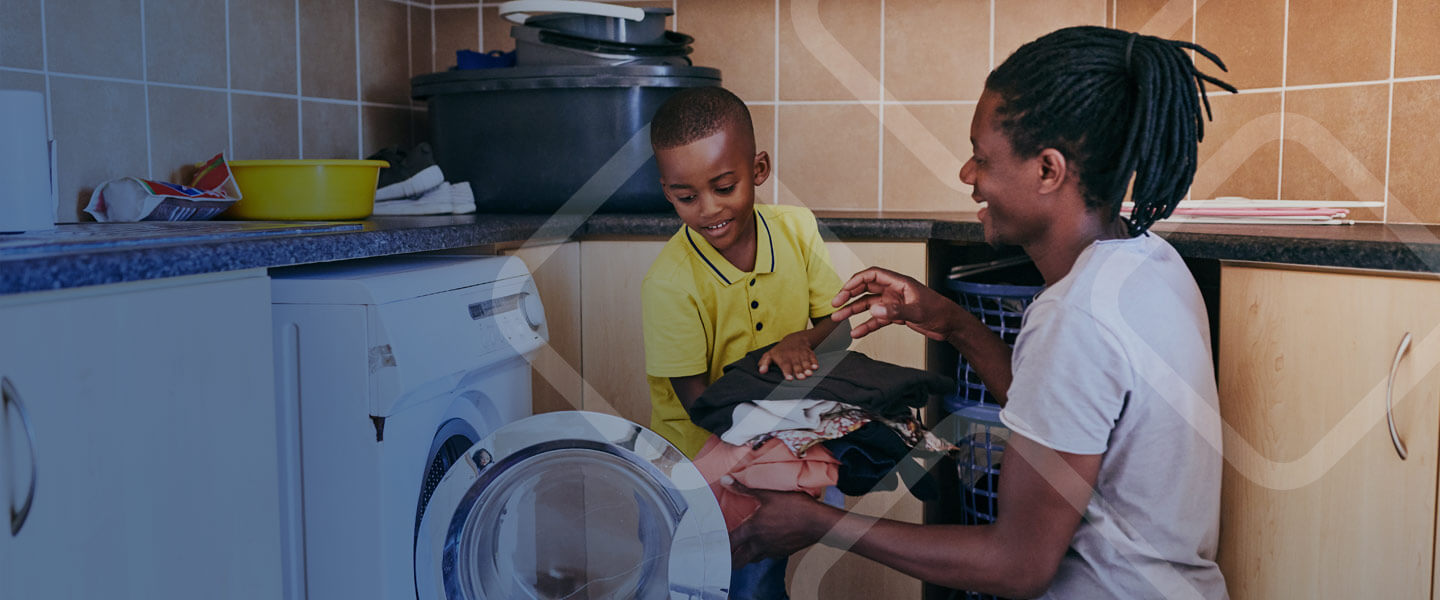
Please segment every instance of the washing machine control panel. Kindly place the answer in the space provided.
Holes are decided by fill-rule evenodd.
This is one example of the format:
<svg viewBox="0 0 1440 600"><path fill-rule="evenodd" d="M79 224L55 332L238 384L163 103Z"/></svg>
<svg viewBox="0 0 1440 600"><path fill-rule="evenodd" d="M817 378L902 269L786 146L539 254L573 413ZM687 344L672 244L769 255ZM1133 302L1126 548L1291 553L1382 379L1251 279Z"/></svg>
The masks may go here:
<svg viewBox="0 0 1440 600"><path fill-rule="evenodd" d="M505 350L511 352L526 353L544 343L548 336L545 324L543 309L531 280L527 278L516 278L485 286L468 296L466 308L471 320L478 326L475 340L488 350Z"/></svg>

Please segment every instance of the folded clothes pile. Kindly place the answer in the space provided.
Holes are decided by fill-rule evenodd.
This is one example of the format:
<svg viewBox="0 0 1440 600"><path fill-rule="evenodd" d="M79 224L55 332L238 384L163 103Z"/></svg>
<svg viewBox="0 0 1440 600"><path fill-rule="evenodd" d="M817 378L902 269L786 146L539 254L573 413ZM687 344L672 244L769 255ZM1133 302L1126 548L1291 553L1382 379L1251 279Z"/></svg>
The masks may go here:
<svg viewBox="0 0 1440 600"><path fill-rule="evenodd" d="M378 160L386 160L391 166L381 170L375 197L374 215L412 215L467 214L476 212L475 198L468 182L447 183L440 167L436 165L429 144L423 142L408 151L398 148L385 148L368 158Z"/></svg>
<svg viewBox="0 0 1440 600"><path fill-rule="evenodd" d="M914 415L912 409L924 406L931 396L953 390L953 381L927 372L873 360L863 354L850 351L818 354L819 375L803 380L785 380L778 368L759 374L758 359L770 348L764 347L725 367L725 375L711 385L689 409L692 421L714 433L695 463L713 487L732 528L754 509L714 482L727 473L750 488L805 491L817 496L815 474L822 464L826 485L834 485L847 495L858 496L873 491L895 489L902 482L918 499L938 500L939 488L928 472L929 463L954 447L930 433ZM766 478L756 478L746 473L754 462L777 463L786 468L769 467Z"/></svg>

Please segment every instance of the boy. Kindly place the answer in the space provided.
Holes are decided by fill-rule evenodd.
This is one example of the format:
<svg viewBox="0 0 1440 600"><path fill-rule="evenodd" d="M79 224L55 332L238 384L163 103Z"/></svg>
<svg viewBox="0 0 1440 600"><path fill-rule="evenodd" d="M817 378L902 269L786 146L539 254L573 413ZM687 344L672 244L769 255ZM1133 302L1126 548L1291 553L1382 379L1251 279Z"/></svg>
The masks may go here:
<svg viewBox="0 0 1440 600"><path fill-rule="evenodd" d="M840 289L840 280L830 263L813 215L802 207L755 204L754 192L771 174L768 153L756 151L751 115L742 100L720 87L681 90L661 106L651 124L651 139L665 194L684 224L662 250L645 277L642 290L646 368L652 400L651 427L693 459L711 433L691 423L686 410L722 373L723 367L759 347L779 342L760 359L760 371L778 367L787 379L804 379L818 368L815 349L832 334L842 347L848 343L848 323L827 318L834 310L829 301ZM783 597L784 559L756 564L732 578L731 598Z"/></svg>

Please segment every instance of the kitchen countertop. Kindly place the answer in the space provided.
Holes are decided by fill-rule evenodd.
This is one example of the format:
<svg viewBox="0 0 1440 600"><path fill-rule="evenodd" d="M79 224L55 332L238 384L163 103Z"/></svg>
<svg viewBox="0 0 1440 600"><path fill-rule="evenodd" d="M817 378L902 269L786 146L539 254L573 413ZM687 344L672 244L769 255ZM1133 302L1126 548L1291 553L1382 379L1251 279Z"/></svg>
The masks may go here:
<svg viewBox="0 0 1440 600"><path fill-rule="evenodd" d="M53 233L0 236L0 294L65 288L231 270L270 267L475 246L547 243L580 238L646 237L664 239L681 225L674 214L599 214L591 216L493 215L374 217L363 221L306 223L208 221L204 222L59 225ZM1162 224L1153 227L1186 257L1431 273L1440 273L1440 226L1362 224L1343 226L1305 226ZM854 211L816 211L825 237L846 241L929 241L983 244L981 224L969 213L893 213Z"/></svg>

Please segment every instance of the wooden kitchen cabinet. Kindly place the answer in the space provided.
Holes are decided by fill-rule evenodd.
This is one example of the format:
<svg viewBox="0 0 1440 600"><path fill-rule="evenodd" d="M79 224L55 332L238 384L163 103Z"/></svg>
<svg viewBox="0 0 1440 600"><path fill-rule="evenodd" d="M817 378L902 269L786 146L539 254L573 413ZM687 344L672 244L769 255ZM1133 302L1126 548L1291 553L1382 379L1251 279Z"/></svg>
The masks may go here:
<svg viewBox="0 0 1440 600"><path fill-rule="evenodd" d="M282 598L281 525L268 278L259 270L0 296L0 373L11 396L0 419L0 496L13 509L24 503L31 480L35 484L32 508L17 533L0 529L0 598Z"/></svg>
<svg viewBox="0 0 1440 600"><path fill-rule="evenodd" d="M532 362L533 412L537 414L563 410L576 410L582 407L581 307L583 302L580 273L579 242L568 242L560 244L528 246L502 252L520 258L531 272L545 310L550 340Z"/></svg>
<svg viewBox="0 0 1440 600"><path fill-rule="evenodd" d="M1436 524L1437 432L1440 426L1440 282L1433 278L1295 270L1227 264L1221 270L1218 374L1226 462L1223 479L1219 561L1233 599L1318 598L1425 598L1434 592ZM1386 416L1386 392L1401 340L1408 332L1414 340L1393 374L1393 424L1409 455L1404 461L1398 455Z"/></svg>

